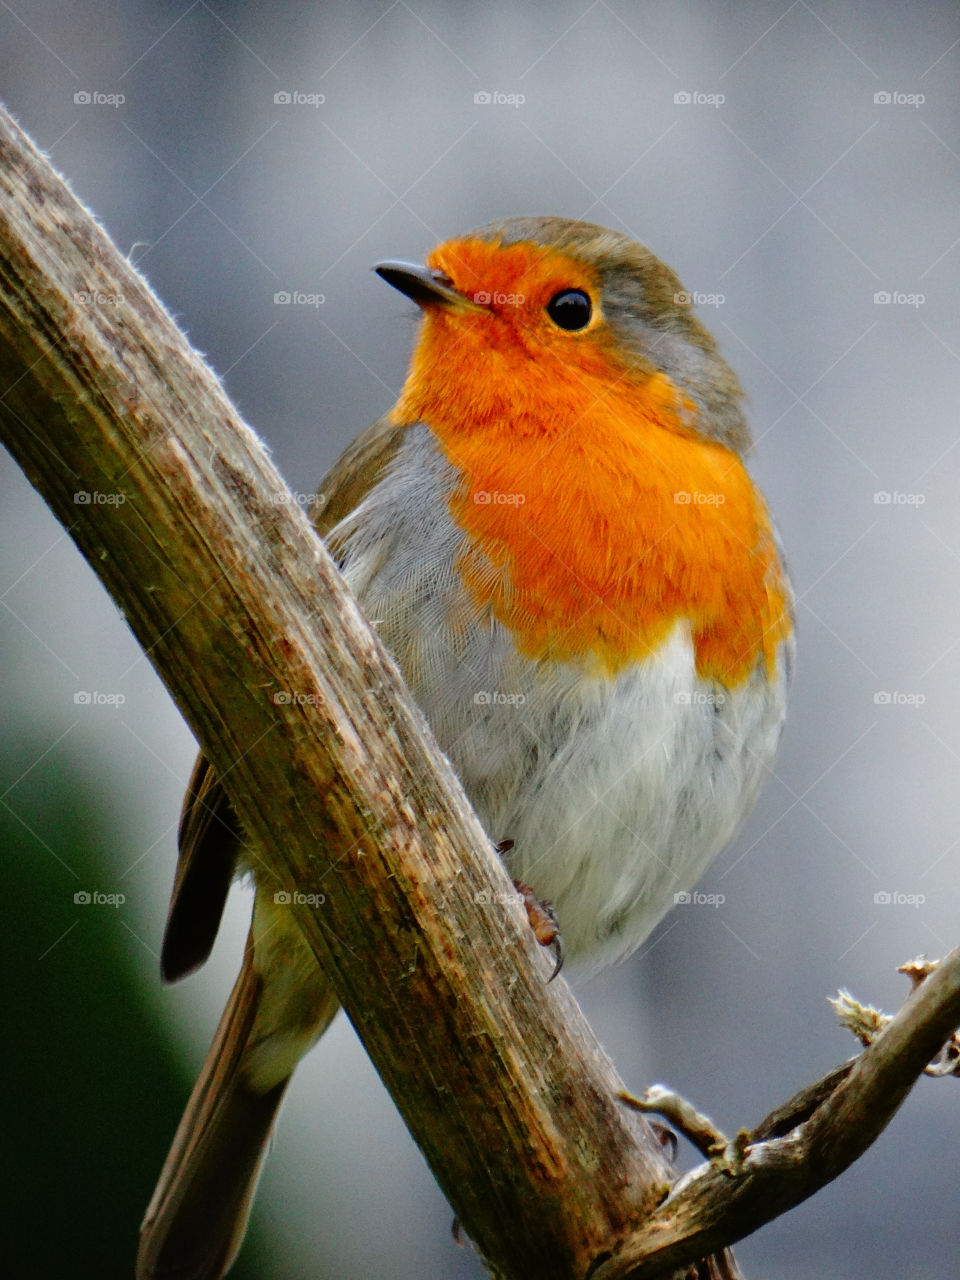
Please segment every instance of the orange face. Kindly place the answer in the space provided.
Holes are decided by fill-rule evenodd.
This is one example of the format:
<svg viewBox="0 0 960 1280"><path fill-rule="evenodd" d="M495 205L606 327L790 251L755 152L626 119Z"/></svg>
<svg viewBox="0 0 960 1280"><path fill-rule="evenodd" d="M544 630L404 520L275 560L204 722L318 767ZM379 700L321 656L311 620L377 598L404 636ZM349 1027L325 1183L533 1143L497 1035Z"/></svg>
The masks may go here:
<svg viewBox="0 0 960 1280"><path fill-rule="evenodd" d="M480 405L508 396L527 400L531 392L562 376L566 380L573 376L592 384L594 394L608 395L629 372L604 321L599 285L594 271L566 255L528 243L499 247L474 236L440 245L428 258L428 266L443 273L466 299L480 303L480 309L462 310L445 306L428 307L420 346L423 351L420 373L430 372L428 395L447 397L446 380L480 393ZM592 313L586 326L573 332L553 322L547 308L555 296L577 290L589 295ZM549 428L541 415L534 415L540 430Z"/></svg>
<svg viewBox="0 0 960 1280"><path fill-rule="evenodd" d="M599 276L590 265L552 248L525 241L504 246L475 236L440 245L427 264L444 275L466 302L424 303L424 321L403 392L391 416L396 422L427 422L462 481L450 498L451 515L470 537L460 567L473 596L512 632L519 650L534 659L581 662L590 671L612 673L651 654L679 622L689 625L700 675L733 687L760 663L773 672L778 644L790 631L787 593L764 505L736 452L698 430L696 407L649 356L620 347L606 320ZM566 328L563 306L575 304L577 329ZM572 303L554 301L579 290Z"/></svg>

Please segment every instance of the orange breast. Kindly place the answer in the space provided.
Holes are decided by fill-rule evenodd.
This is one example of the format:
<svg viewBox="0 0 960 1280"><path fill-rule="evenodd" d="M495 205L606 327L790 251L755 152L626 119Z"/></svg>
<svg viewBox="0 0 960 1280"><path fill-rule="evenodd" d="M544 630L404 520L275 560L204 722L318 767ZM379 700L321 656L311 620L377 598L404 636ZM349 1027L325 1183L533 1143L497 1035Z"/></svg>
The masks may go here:
<svg viewBox="0 0 960 1280"><path fill-rule="evenodd" d="M519 650L531 658L581 661L592 671L613 673L655 651L679 621L689 622L699 675L733 686L742 683L759 662L773 675L778 644L791 631L788 591L764 503L736 453L694 432L673 383L657 372L639 386L610 378L608 369L531 364L521 353L474 346L467 334L451 354L445 316L427 322L405 390L393 414L396 421L427 421L463 481L450 498L451 514L470 537L459 567L474 598L512 631Z"/></svg>

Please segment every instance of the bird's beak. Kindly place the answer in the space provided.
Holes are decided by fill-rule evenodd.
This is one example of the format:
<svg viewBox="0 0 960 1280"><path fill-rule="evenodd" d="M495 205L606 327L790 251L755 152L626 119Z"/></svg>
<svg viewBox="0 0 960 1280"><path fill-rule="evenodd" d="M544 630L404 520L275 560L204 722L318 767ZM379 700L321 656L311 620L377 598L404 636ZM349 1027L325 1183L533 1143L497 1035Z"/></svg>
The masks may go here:
<svg viewBox="0 0 960 1280"><path fill-rule="evenodd" d="M440 272L432 270L422 265L400 261L384 261L374 265L374 269L381 278L422 307L439 305L458 310L478 311L484 309L480 303L454 289L449 279Z"/></svg>

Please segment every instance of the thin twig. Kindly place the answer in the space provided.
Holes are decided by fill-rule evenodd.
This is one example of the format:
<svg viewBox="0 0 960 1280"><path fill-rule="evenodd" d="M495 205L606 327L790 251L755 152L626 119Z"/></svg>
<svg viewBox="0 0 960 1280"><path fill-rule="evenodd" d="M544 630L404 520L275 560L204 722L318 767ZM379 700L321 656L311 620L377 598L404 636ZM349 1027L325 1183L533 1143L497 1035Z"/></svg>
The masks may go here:
<svg viewBox="0 0 960 1280"><path fill-rule="evenodd" d="M598 1270L593 1280L647 1280L668 1273L688 1256L693 1241L699 1254L706 1255L729 1245L805 1199L841 1173L866 1150L887 1125L914 1084L960 1023L960 951L958 947L911 993L900 1010L860 1056L802 1092L763 1121L744 1147L739 1168L711 1160L680 1180L651 1217L615 1257ZM794 1112L801 1123L789 1124Z"/></svg>

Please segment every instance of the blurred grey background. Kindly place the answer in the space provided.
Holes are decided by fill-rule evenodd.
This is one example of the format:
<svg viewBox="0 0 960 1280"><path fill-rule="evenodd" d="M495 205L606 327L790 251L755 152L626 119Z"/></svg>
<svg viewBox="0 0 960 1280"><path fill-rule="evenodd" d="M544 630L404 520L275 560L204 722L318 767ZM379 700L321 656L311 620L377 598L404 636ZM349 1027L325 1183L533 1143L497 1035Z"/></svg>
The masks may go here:
<svg viewBox="0 0 960 1280"><path fill-rule="evenodd" d="M504 214L555 213L606 223L650 244L706 302L699 310L745 382L757 446L753 464L781 527L797 585L801 655L784 749L754 816L702 883L723 905L677 907L633 960L580 988L584 1007L632 1088L668 1081L733 1131L854 1051L824 1000L839 987L893 1009L908 986L894 968L919 952L937 956L958 941L960 713L960 430L960 136L960 14L951 3L570 3L186 3L17 0L0 5L0 96L138 265L211 363L295 490L308 493L348 440L394 401L412 341L412 307L369 272L379 257L418 257L437 241ZM156 959L175 860L175 823L195 744L104 591L13 464L3 457L1 585L5 986L13 994L5 1093L21 1275L129 1275L139 1217L237 966L250 902L238 888L211 964L181 987L161 990ZM450 1238L451 1215L344 1018L297 1075L265 1174L240 1277L478 1277L477 1261ZM956 1274L958 1108L954 1083L922 1081L877 1147L827 1190L737 1248L747 1276L935 1278ZM121 907L73 903L77 891L125 895ZM123 694L122 705L75 703L80 691ZM282 291L322 295L322 304L275 304Z"/></svg>

